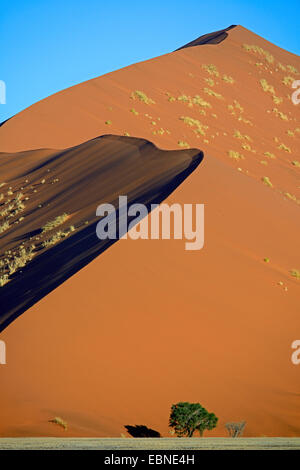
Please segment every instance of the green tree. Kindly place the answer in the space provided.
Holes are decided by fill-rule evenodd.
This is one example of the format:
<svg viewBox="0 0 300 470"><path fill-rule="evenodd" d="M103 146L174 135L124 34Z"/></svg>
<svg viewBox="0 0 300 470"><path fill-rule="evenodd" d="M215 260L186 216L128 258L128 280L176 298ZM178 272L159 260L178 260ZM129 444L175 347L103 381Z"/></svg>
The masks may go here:
<svg viewBox="0 0 300 470"><path fill-rule="evenodd" d="M205 429L210 430L216 427L218 419L214 413L210 413L199 403L180 402L171 406L171 411L169 421L169 426L174 429L178 437L192 437L195 431L199 431L200 436L202 436Z"/></svg>

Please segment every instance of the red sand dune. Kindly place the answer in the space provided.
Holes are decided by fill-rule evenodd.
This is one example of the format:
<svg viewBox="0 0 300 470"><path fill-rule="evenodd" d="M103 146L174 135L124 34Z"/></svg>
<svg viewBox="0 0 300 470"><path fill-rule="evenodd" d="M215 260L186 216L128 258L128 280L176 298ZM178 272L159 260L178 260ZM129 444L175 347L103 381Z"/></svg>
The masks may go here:
<svg viewBox="0 0 300 470"><path fill-rule="evenodd" d="M165 201L169 203L205 203L205 247L200 251L185 252L183 241L153 240L120 240L20 316L0 336L7 343L7 365L1 366L1 408L0 435L5 436L120 436L126 424L144 424L168 436L168 417L171 404L180 401L198 401L220 418L218 427L208 435L225 436L224 422L247 420L245 436L298 436L300 432L299 390L299 367L291 362L291 344L299 335L299 281L289 271L300 269L299 231L300 169L295 162L299 161L299 108L291 103L291 79L299 79L300 59L239 26L227 31L228 36L221 42L189 47L106 75L65 90L31 106L0 127L0 152L12 153L36 149L62 149L80 144L105 133L130 135L149 140L162 149L179 149L179 140L204 151L204 161ZM8 182L14 178L14 166L4 163L0 178ZM60 416L69 423L67 431L47 421L54 416ZM135 90L142 90L154 103L139 100ZM38 159L47 158L51 151L38 151ZM272 188L261 181L266 175L272 183ZM65 188L62 181L57 183L57 193ZM34 163L34 152L29 153Z"/></svg>

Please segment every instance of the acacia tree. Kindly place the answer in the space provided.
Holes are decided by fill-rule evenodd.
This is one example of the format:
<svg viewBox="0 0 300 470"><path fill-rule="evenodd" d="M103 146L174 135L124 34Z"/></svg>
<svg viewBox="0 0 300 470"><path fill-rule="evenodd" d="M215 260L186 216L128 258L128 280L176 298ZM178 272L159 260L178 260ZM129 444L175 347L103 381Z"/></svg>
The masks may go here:
<svg viewBox="0 0 300 470"><path fill-rule="evenodd" d="M199 403L179 402L179 403L172 405L169 421L169 426L173 428L178 437L192 437L195 431L198 430L201 437L205 429L210 430L216 427L218 419L214 413L210 413Z"/></svg>

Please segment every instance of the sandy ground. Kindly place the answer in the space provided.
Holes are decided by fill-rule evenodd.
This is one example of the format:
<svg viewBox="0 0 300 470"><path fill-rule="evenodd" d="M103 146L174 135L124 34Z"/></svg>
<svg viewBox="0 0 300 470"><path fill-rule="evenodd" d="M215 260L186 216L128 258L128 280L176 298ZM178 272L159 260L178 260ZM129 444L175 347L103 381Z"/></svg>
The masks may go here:
<svg viewBox="0 0 300 470"><path fill-rule="evenodd" d="M0 450L293 450L300 450L300 438L239 438L235 439L229 438L165 438L157 439L149 438L145 439L137 438L133 439L115 438L81 438L77 439L73 438L0 438Z"/></svg>

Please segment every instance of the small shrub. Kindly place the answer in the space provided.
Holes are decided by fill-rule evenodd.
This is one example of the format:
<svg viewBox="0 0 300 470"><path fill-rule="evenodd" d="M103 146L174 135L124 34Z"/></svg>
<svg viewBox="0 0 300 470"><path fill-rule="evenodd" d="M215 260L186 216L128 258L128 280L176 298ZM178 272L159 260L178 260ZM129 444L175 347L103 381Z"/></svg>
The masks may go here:
<svg viewBox="0 0 300 470"><path fill-rule="evenodd" d="M245 157L243 155L236 151L230 150L228 152L229 157L234 159L237 160L244 159Z"/></svg>
<svg viewBox="0 0 300 470"><path fill-rule="evenodd" d="M264 155L267 156L267 157L272 159L276 159L276 156L272 153L268 152L264 152Z"/></svg>
<svg viewBox="0 0 300 470"><path fill-rule="evenodd" d="M214 86L215 84L214 80L211 78L205 78L205 80L210 87Z"/></svg>
<svg viewBox="0 0 300 470"><path fill-rule="evenodd" d="M188 143L186 141L182 141L180 140L179 139L178 144L180 147L184 147L188 148L190 147Z"/></svg>
<svg viewBox="0 0 300 470"><path fill-rule="evenodd" d="M288 117L287 115L283 113L279 110L277 108L273 108L273 113L277 114L276 115L276 116L285 121L288 121Z"/></svg>
<svg viewBox="0 0 300 470"><path fill-rule="evenodd" d="M59 417L55 417L51 419L49 419L50 424L51 423L56 424L63 428L65 430L67 430L68 425L66 421Z"/></svg>
<svg viewBox="0 0 300 470"><path fill-rule="evenodd" d="M278 149L283 150L289 153L291 153L291 149L284 144L282 142L278 147Z"/></svg>
<svg viewBox="0 0 300 470"><path fill-rule="evenodd" d="M262 179L263 183L270 187L273 187L273 185L270 180L269 177L266 176L262 177Z"/></svg>
<svg viewBox="0 0 300 470"><path fill-rule="evenodd" d="M217 77L219 76L219 73L216 66L212 64L207 65L205 64L201 66L203 67L202 68L207 71L210 75L213 75Z"/></svg>
<svg viewBox="0 0 300 470"><path fill-rule="evenodd" d="M243 49L244 49L248 52L252 52L257 53L265 58L268 63L271 64L274 62L274 58L273 55L259 46L253 45L243 44Z"/></svg>
<svg viewBox="0 0 300 470"><path fill-rule="evenodd" d="M283 99L274 95L273 96L273 102L276 104L281 104L283 100Z"/></svg>
<svg viewBox="0 0 300 470"><path fill-rule="evenodd" d="M268 84L267 80L266 79L262 79L261 78L260 83L262 87L265 92L269 92L273 94L271 95L275 95L275 91L273 86Z"/></svg>
<svg viewBox="0 0 300 470"><path fill-rule="evenodd" d="M208 128L208 126L203 124L198 120L187 116L181 116L180 119L181 120L186 124L187 124L192 127L195 126L197 129L196 133L197 132L201 134L201 135L205 135L205 130L209 129Z"/></svg>
<svg viewBox="0 0 300 470"><path fill-rule="evenodd" d="M299 73L297 69L293 66L289 65L286 66L289 71L295 74L298 74Z"/></svg>
<svg viewBox="0 0 300 470"><path fill-rule="evenodd" d="M294 82L294 78L290 76L287 76L283 78L282 83L285 85L290 87L293 82Z"/></svg>
<svg viewBox="0 0 300 470"><path fill-rule="evenodd" d="M131 98L134 99L138 99L142 102L148 105L151 104L155 104L155 102L150 98L143 92L143 91L137 90L131 94Z"/></svg>
<svg viewBox="0 0 300 470"><path fill-rule="evenodd" d="M223 99L223 96L220 94L209 88L204 88L204 92L211 96L213 96L219 99Z"/></svg>
<svg viewBox="0 0 300 470"><path fill-rule="evenodd" d="M210 430L216 427L218 419L214 413L210 413L199 403L178 402L180 403L172 405L169 421L169 426L174 429L178 437L192 437L195 431L198 431L201 437L206 429Z"/></svg>
<svg viewBox="0 0 300 470"><path fill-rule="evenodd" d="M230 422L225 424L225 426L228 432L230 437L235 438L242 436L246 423L245 421L241 422Z"/></svg>
<svg viewBox="0 0 300 470"><path fill-rule="evenodd" d="M292 269L290 272L290 274L298 280L300 280L300 271L296 269Z"/></svg>

